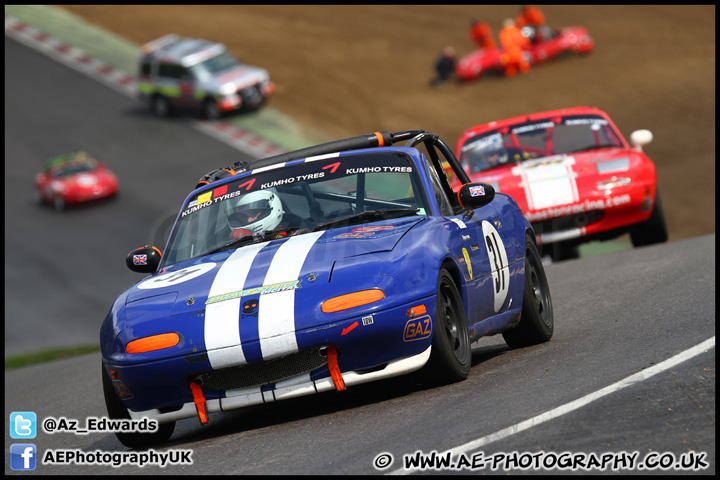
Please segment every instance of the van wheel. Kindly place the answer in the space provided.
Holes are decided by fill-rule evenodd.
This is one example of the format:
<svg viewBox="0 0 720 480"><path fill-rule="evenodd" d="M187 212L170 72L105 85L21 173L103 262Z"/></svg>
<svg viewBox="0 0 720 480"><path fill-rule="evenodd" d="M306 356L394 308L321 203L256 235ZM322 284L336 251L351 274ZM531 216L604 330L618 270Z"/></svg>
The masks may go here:
<svg viewBox="0 0 720 480"><path fill-rule="evenodd" d="M163 118L170 116L171 112L171 107L169 102L167 98L161 95L154 95L151 100L150 105L150 109L153 114L158 117Z"/></svg>
<svg viewBox="0 0 720 480"><path fill-rule="evenodd" d="M247 89L242 92L243 101L243 105L250 111L254 111L260 108L263 104L265 100L263 95L257 86L255 86Z"/></svg>
<svg viewBox="0 0 720 480"><path fill-rule="evenodd" d="M211 120L215 120L217 119L222 115L217 105L217 102L213 100L206 100L203 105L203 112L206 119Z"/></svg>

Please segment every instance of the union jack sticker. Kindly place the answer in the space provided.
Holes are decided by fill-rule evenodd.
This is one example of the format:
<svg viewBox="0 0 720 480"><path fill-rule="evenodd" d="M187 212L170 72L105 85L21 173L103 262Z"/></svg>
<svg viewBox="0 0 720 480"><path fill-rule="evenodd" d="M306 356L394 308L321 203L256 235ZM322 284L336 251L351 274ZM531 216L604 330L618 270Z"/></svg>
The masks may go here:
<svg viewBox="0 0 720 480"><path fill-rule="evenodd" d="M474 197L478 196L482 196L485 195L485 191L483 186L470 186L469 189L470 195Z"/></svg>
<svg viewBox="0 0 720 480"><path fill-rule="evenodd" d="M146 253L141 255L133 255L133 263L136 265L147 265L147 257Z"/></svg>

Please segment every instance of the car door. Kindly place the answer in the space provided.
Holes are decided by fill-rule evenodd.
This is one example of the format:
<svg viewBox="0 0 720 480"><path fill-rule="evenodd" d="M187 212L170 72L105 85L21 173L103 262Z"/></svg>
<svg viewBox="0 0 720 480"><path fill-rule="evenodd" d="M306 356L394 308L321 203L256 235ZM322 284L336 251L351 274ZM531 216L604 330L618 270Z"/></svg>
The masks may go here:
<svg viewBox="0 0 720 480"><path fill-rule="evenodd" d="M452 234L450 248L457 260L465 280L467 295L467 309L469 324L475 324L508 308L511 287L510 268L509 263L515 256L515 245L513 241L512 225L503 225L503 211L497 206L504 203L499 199L472 211L457 208L451 204L450 198L456 197L448 182L442 182L437 171L431 167L431 179L442 215L455 225L449 227Z"/></svg>
<svg viewBox="0 0 720 480"><path fill-rule="evenodd" d="M156 80L156 91L170 99L175 106L194 106L198 103L194 96L194 85L188 69L180 65L173 63L160 63L158 70L158 76Z"/></svg>
<svg viewBox="0 0 720 480"><path fill-rule="evenodd" d="M188 70L183 68L183 71L179 80L180 96L182 104L191 107L197 107L200 103L199 99L196 94L196 82Z"/></svg>
<svg viewBox="0 0 720 480"><path fill-rule="evenodd" d="M487 299L492 299L492 310L488 300L487 316L497 314L506 308L512 281L510 267L510 262L515 258L515 243L513 239L513 232L509 225L505 224L501 212L493 202L474 211L469 223L474 224L480 247L477 255L484 273L488 272L491 278L489 282L490 292L484 292Z"/></svg>

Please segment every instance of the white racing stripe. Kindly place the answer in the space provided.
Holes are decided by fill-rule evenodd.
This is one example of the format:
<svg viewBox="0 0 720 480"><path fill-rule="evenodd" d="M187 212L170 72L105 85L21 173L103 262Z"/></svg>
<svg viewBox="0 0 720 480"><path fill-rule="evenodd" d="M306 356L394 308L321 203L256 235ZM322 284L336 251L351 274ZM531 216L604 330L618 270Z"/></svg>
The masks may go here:
<svg viewBox="0 0 720 480"><path fill-rule="evenodd" d="M298 350L295 332L295 289L260 295L258 321L260 345L263 359L267 360L279 356L294 352ZM311 249L324 232L320 231L292 237L278 248L266 275L263 285L268 285L297 280L300 274L301 269Z"/></svg>
<svg viewBox="0 0 720 480"><path fill-rule="evenodd" d="M217 369L245 363L239 324L242 297L209 303L206 307L204 333L208 358L212 368ZM260 295L258 310L259 334L261 351L264 359L270 358L297 351L294 314L295 300L295 290L289 290ZM324 232L314 232L290 238L276 250L262 285L268 285L297 280L308 253ZM239 292L247 288L246 283L252 264L260 250L269 243L262 243L241 248L235 251L225 262L219 270L210 289L208 297Z"/></svg>
<svg viewBox="0 0 720 480"><path fill-rule="evenodd" d="M253 175L266 171L284 167L287 164L284 162L276 164L275 164L263 167L262 167L252 170L251 175Z"/></svg>
<svg viewBox="0 0 720 480"><path fill-rule="evenodd" d="M242 298L238 298L210 304L206 306L204 331L206 348L211 366L215 369L244 362L245 358L242 350L239 329L240 303ZM218 295L242 290L254 259L258 253L266 244L257 244L237 249L226 261L219 270L210 289L208 298Z"/></svg>

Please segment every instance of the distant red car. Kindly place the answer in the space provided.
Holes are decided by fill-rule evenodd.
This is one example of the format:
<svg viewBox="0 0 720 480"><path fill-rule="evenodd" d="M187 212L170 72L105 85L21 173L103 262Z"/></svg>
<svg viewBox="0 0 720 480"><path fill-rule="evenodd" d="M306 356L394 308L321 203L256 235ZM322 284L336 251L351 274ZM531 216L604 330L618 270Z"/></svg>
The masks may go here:
<svg viewBox="0 0 720 480"><path fill-rule="evenodd" d="M36 197L37 203L49 203L59 210L63 210L68 206L114 196L118 189L118 178L100 162L85 152L77 152L50 158L45 164L42 171L35 175Z"/></svg>
<svg viewBox="0 0 720 480"><path fill-rule="evenodd" d="M590 53L594 47L594 42L584 27L575 26L563 28L558 31L552 31L549 40L536 43L525 51L526 60L532 65L550 60L561 54L570 52L578 54ZM455 73L458 79L465 81L476 79L488 72L500 73L504 71L501 57L504 51L498 47L493 49L481 49L473 51L465 56L456 64ZM522 28L523 35L531 36L529 29Z"/></svg>
<svg viewBox="0 0 720 480"><path fill-rule="evenodd" d="M610 239L629 232L634 247L667 241L665 221L656 184L656 167L641 149L653 139L649 130L634 130L629 144L606 113L596 108L579 107L532 114L493 122L471 128L462 135L456 146L456 155L472 182L490 183L496 190L510 195L515 199L536 231L538 243L546 244L544 251L557 260L576 257L578 244L586 241Z"/></svg>

